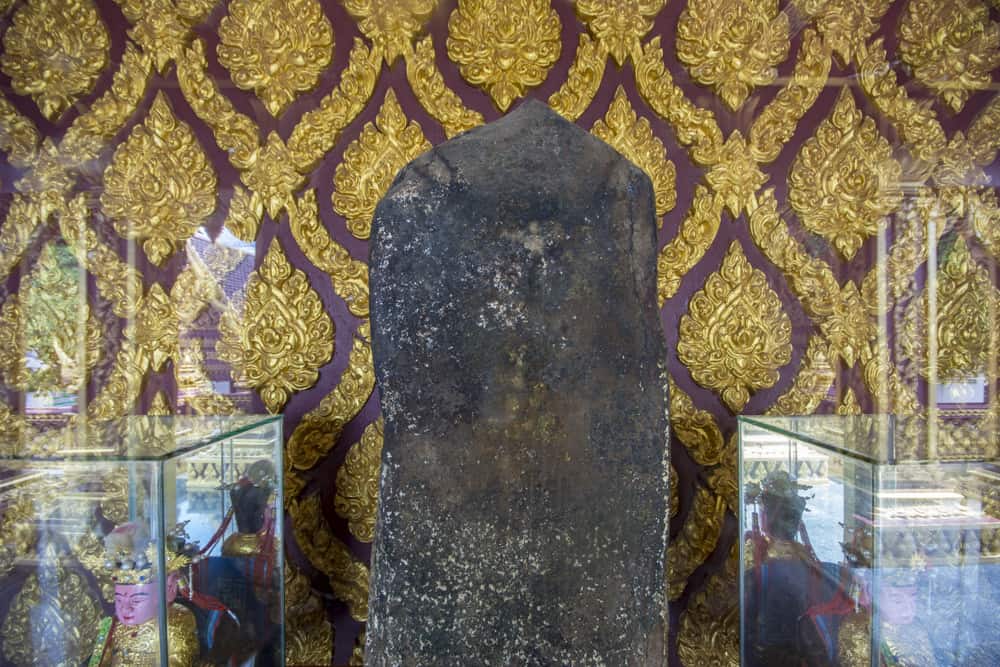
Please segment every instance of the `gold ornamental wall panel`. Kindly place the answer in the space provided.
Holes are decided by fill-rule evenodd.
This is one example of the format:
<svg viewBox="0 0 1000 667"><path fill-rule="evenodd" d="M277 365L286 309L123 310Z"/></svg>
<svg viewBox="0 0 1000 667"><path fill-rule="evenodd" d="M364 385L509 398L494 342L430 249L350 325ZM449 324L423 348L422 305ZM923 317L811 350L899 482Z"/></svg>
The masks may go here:
<svg viewBox="0 0 1000 667"><path fill-rule="evenodd" d="M218 0L0 0L0 427L11 428L54 412L109 417L133 413L283 412L286 417L286 487L289 534L289 663L361 664L382 429L372 366L368 314L367 241L375 205L402 166L431 146L510 111L527 98L541 99L636 162L652 179L660 225L659 298L670 355L673 480L668 576L671 660L687 667L737 665L735 415L882 412L960 414L966 427L938 434L937 451L946 457L976 450L971 434L997 426L1000 206L995 188L1000 172L1000 5L984 0Z"/></svg>

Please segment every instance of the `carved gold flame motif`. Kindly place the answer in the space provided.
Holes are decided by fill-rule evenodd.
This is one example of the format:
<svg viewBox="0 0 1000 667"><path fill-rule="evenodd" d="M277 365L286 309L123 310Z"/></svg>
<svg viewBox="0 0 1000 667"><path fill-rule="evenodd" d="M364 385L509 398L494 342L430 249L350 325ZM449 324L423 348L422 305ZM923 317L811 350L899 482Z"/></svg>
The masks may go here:
<svg viewBox="0 0 1000 667"><path fill-rule="evenodd" d="M334 210L346 219L348 228L357 238L368 239L376 205L387 190L400 169L431 146L424 136L419 124L408 121L396 99L394 92L390 88L374 124L366 124L359 137L348 146L344 153L343 161L338 165L334 178L335 190L332 199Z"/></svg>
<svg viewBox="0 0 1000 667"><path fill-rule="evenodd" d="M778 0L690 0L678 21L676 38L678 58L686 65L695 81L713 88L731 110L736 110L744 103L754 87L772 83L777 75L776 66L787 58L790 47L789 23L786 15L778 10Z"/></svg>
<svg viewBox="0 0 1000 667"><path fill-rule="evenodd" d="M726 404L735 412L740 411L749 399L750 392L775 385L779 377L778 370L791 360L791 323L777 294L771 289L763 272L749 264L738 242L733 241L719 270L708 277L703 288L692 296L688 311L680 320L677 354L699 384L720 393Z"/></svg>
<svg viewBox="0 0 1000 667"><path fill-rule="evenodd" d="M363 542L371 542L374 538L374 533L378 494L378 487L383 439L383 425L380 419L367 426L359 442L352 445L337 475L337 488L334 507L338 515L348 520L351 534Z"/></svg>
<svg viewBox="0 0 1000 667"><path fill-rule="evenodd" d="M35 101L43 115L51 121L55 120L80 97L90 91L102 70L107 66L110 44L107 30L92 0L27 0L14 14L13 23L3 36L4 53L0 59L0 69L11 78L11 86L19 95L30 95Z"/></svg>
<svg viewBox="0 0 1000 667"><path fill-rule="evenodd" d="M1000 344L1000 292L993 286L988 269L976 263L969 251L967 242L958 235L949 249L942 241L936 280L911 301L905 309L899 334L900 346L906 357L916 363L920 374L928 376L931 368L930 337L935 336L937 352L934 363L938 380L942 382L972 378L984 375L995 379L998 375L996 352ZM935 292L936 317L932 321L931 290Z"/></svg>
<svg viewBox="0 0 1000 667"><path fill-rule="evenodd" d="M451 59L460 65L461 74L469 83L484 87L501 110L506 111L515 99L524 95L526 88L540 84L561 53L560 21L549 0L459 0L458 6L451 15L449 22L448 54Z"/></svg>
<svg viewBox="0 0 1000 667"><path fill-rule="evenodd" d="M245 90L253 90L264 103L270 113L277 118L300 93L310 90L316 85L320 74L331 62L334 39L332 27L317 0L233 0L228 5L229 12L219 24L220 43L218 49L219 60L229 71L235 84Z"/></svg>
<svg viewBox="0 0 1000 667"><path fill-rule="evenodd" d="M805 14L813 19L820 34L837 56L841 64L845 65L851 61L857 51L878 28L879 20L887 11L893 0L867 0L861 3L854 0L801 0L795 4Z"/></svg>
<svg viewBox="0 0 1000 667"><path fill-rule="evenodd" d="M971 93L989 88L992 80L991 72L1000 65L1000 24L990 20L988 7L980 0L949 0L945 2L934 0L910 0L906 6L900 26L900 53L904 62L913 70L914 78L942 98L955 113L961 111Z"/></svg>
<svg viewBox="0 0 1000 667"><path fill-rule="evenodd" d="M205 153L189 126L175 117L163 93L159 91L144 122L134 127L128 139L116 150L110 166L105 170L105 189L101 196L101 204L106 215L115 220L115 229L125 238L140 239L146 255L154 264L161 264L173 254L179 243L189 238L215 209L217 179Z"/></svg>
<svg viewBox="0 0 1000 667"><path fill-rule="evenodd" d="M274 240L260 268L252 274L246 288L245 308L242 314L230 309L223 314L220 324L221 337L216 346L219 358L231 365L234 379L258 390L269 412L279 412L291 393L311 387L318 377L318 369L330 359L333 353L333 325L317 294L309 285L306 274L290 265L279 243Z"/></svg>
<svg viewBox="0 0 1000 667"><path fill-rule="evenodd" d="M389 3L382 0L343 0L344 7L358 22L359 28L383 54L387 64L392 65L395 60L411 51L413 41L436 8L439 0L395 0Z"/></svg>
<svg viewBox="0 0 1000 667"><path fill-rule="evenodd" d="M646 172L653 183L656 212L662 227L662 216L676 206L676 193L675 189L676 171L674 164L666 158L666 150L662 142L653 133L647 118L638 118L629 101L623 87L619 86L603 120L598 120L592 128L592 132Z"/></svg>
<svg viewBox="0 0 1000 667"><path fill-rule="evenodd" d="M893 157L891 145L878 131L873 120L857 109L850 89L844 87L829 117L820 124L814 135L804 143L792 167L789 178L789 202L807 228L829 240L845 258L851 259L866 238L877 232L880 222L900 205L902 195L899 184L902 169Z"/></svg>
<svg viewBox="0 0 1000 667"><path fill-rule="evenodd" d="M641 52L640 42L652 28L654 18L664 6L666 0L575 0L576 11L585 22L604 50L611 55L619 66L623 65L628 57Z"/></svg>

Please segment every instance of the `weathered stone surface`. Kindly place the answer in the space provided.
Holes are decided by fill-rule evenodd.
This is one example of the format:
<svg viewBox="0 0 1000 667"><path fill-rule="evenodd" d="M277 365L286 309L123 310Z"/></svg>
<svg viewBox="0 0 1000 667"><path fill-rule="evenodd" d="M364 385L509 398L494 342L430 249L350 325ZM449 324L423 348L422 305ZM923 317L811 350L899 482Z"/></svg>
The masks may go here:
<svg viewBox="0 0 1000 667"><path fill-rule="evenodd" d="M666 665L664 568L667 504L665 349L656 307L654 202L647 176L601 141L560 118L541 103L528 103L503 119L446 142L413 161L401 173L376 211L371 258L373 348L385 422L380 500L369 612L366 665Z"/></svg>

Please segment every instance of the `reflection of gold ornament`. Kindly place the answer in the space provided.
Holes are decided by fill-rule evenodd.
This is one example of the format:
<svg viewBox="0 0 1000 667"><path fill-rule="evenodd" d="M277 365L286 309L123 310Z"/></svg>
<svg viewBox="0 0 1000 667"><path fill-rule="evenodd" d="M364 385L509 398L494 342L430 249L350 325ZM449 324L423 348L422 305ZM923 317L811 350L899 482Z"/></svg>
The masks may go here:
<svg viewBox="0 0 1000 667"><path fill-rule="evenodd" d="M956 235L954 244L941 259L934 281L916 298L911 301L905 309L899 338L903 353L917 364L922 375L928 376L930 371L929 339L932 334L936 337L937 356L935 360L938 381L943 382L974 377L985 374L994 379L998 374L993 356L1000 343L1000 294L993 285L987 268L976 264L963 237ZM933 288L936 302L936 321L930 322L931 292Z"/></svg>
<svg viewBox="0 0 1000 667"><path fill-rule="evenodd" d="M383 441L383 424L380 418L369 425L358 442L351 445L344 462L337 474L334 508L339 515L348 520L351 534L363 542L371 542L374 538L379 476Z"/></svg>
<svg viewBox="0 0 1000 667"><path fill-rule="evenodd" d="M344 7L357 21L361 32L366 35L383 55L388 65L392 65L398 57L405 55L410 49L413 41L433 12L439 0L395 0L389 3L382 0L343 0Z"/></svg>
<svg viewBox="0 0 1000 667"><path fill-rule="evenodd" d="M318 295L309 285L306 275L289 264L279 243L275 238L262 264L251 276L247 284L245 306L242 316L231 309L223 314L220 324L221 337L216 346L219 358L232 365L234 379L257 389L269 412L279 412L291 393L311 387L318 377L318 369L331 358L333 351L333 325Z"/></svg>
<svg viewBox="0 0 1000 667"><path fill-rule="evenodd" d="M229 13L221 21L218 30L220 41L218 48L219 61L229 70L235 84L243 90L253 90L275 118L302 92L312 89L331 60L334 38L330 23L317 0L234 0L228 4Z"/></svg>
<svg viewBox="0 0 1000 667"><path fill-rule="evenodd" d="M652 27L654 18L665 4L665 0L633 0L625 2L618 0L576 0L576 9L604 50L610 54L618 65L622 66L630 55L641 53L640 41Z"/></svg>
<svg viewBox="0 0 1000 667"><path fill-rule="evenodd" d="M786 59L790 46L789 24L786 14L779 11L777 0L690 0L678 21L676 37L678 58L688 67L693 79L704 85L712 86L730 109L736 110L744 103L754 87L772 83L777 75L776 65Z"/></svg>
<svg viewBox="0 0 1000 667"><path fill-rule="evenodd" d="M4 52L0 60L0 67L11 80L11 86L18 95L31 95L45 117L53 122L81 96L89 92L108 62L109 46L108 32L92 0L29 0L20 7L13 17L12 25L3 36Z"/></svg>
<svg viewBox="0 0 1000 667"><path fill-rule="evenodd" d="M879 27L879 21L891 4L893 0L866 0L862 2L855 0L799 0L795 6L815 21L816 27L826 43L837 55L841 65L846 66L851 60L859 45L863 44Z"/></svg>
<svg viewBox="0 0 1000 667"><path fill-rule="evenodd" d="M857 109L850 88L844 87L829 117L822 122L813 136L803 144L789 174L789 202L801 219L805 227L829 240L847 260L851 260L866 238L877 232L880 222L900 205L902 195L899 185L901 166L892 158L892 146L878 131L874 121Z"/></svg>
<svg viewBox="0 0 1000 667"><path fill-rule="evenodd" d="M97 601L91 596L89 583L79 573L67 571L59 561L43 563L38 570L27 577L20 591L9 605L2 629L3 653L7 660L18 666L79 666L90 653L91 645L100 619L101 609Z"/></svg>
<svg viewBox="0 0 1000 667"><path fill-rule="evenodd" d="M359 239L369 238L372 219L376 205L388 189L399 170L413 159L431 147L418 124L407 120L391 88L387 93L374 125L370 123L366 124L360 135L345 149L342 161L337 167L334 178L335 190L332 199L334 209L347 220L347 228Z"/></svg>
<svg viewBox="0 0 1000 667"><path fill-rule="evenodd" d="M656 213L662 227L662 216L676 206L676 193L675 188L676 170L673 163L666 158L666 150L662 142L653 133L647 118L638 118L627 97L623 87L619 86L603 120L598 120L592 128L592 132L646 172L653 184Z"/></svg>
<svg viewBox="0 0 1000 667"><path fill-rule="evenodd" d="M216 176L204 152L189 126L175 118L163 93L159 91L143 124L136 125L125 142L119 146L105 173L105 189L100 198L104 213L115 220L115 229L125 238L144 239L143 248L152 263L160 265L175 252L177 243L190 237L214 210L217 184Z"/></svg>
<svg viewBox="0 0 1000 667"><path fill-rule="evenodd" d="M971 92L988 89L991 82L991 71L1000 65L1000 25L990 20L988 7L979 0L909 0L899 28L900 36L899 50L903 60L913 71L914 78L943 99L953 111L960 112Z"/></svg>
<svg viewBox="0 0 1000 667"><path fill-rule="evenodd" d="M449 20L449 35L447 46L449 57L460 65L460 73L471 84L484 87L501 110L506 111L515 98L522 97L527 87L540 84L553 64L558 60L561 50L559 17L548 0L459 0L458 7L453 11Z"/></svg>
<svg viewBox="0 0 1000 667"><path fill-rule="evenodd" d="M749 264L738 242L733 241L719 270L708 277L703 288L691 297L688 313L682 316L679 327L678 355L697 383L721 393L724 401L735 412L741 410L749 399L749 392L774 385L778 379L778 369L788 363L791 357L791 323L777 294L771 289L763 272Z"/></svg>

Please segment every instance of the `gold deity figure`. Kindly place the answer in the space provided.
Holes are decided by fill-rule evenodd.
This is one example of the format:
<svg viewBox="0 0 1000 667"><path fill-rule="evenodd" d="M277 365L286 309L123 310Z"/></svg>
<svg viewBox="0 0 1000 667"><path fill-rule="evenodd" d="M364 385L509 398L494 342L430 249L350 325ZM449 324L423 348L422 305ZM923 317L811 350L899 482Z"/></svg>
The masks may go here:
<svg viewBox="0 0 1000 667"><path fill-rule="evenodd" d="M155 545L149 540L144 527L137 523L129 523L116 527L105 539L105 560L100 566L114 580L115 614L102 620L88 667L193 667L200 653L196 620L193 612L176 601L181 571L191 562L191 556L172 550L169 539L166 572L167 634L168 664L161 666L158 616L159 606L159 584L153 571Z"/></svg>

